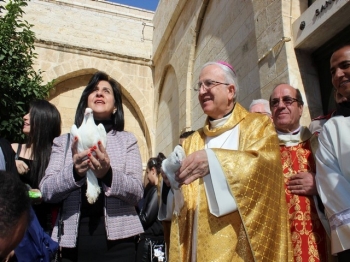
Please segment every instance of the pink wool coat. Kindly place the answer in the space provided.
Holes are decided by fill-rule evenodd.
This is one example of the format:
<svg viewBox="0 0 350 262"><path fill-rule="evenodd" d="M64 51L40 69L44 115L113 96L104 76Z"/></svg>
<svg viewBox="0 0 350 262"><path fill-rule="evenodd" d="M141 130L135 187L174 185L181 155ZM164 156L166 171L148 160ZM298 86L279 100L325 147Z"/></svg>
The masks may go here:
<svg viewBox="0 0 350 262"><path fill-rule="evenodd" d="M104 211L107 239L112 240L127 238L143 232L143 229L134 207L142 197L143 193L142 178L142 166L140 154L136 139L134 135L128 132L116 132L110 131L107 135L107 141L106 150L109 157L113 175L111 187L103 186L105 197ZM79 218L80 214L81 194L80 189L86 182L86 178L76 182L73 175L73 163L71 147L69 146L65 157L67 138L67 133L55 139L53 145L49 164L44 177L40 184L40 188L44 201L51 203L59 203L63 200L63 211L62 216L64 223L64 233L61 238L60 246L72 248L76 246ZM57 220L52 234L52 238L57 241Z"/></svg>

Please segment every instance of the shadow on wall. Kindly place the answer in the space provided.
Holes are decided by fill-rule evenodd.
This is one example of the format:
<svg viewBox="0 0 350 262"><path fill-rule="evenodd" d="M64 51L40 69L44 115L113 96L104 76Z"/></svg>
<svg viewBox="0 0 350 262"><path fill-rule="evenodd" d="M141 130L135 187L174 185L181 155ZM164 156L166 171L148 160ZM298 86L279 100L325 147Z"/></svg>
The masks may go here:
<svg viewBox="0 0 350 262"><path fill-rule="evenodd" d="M179 100L178 84L176 75L173 67L168 67L163 75L165 75L161 84L162 88L159 95L159 101L155 101L156 104L158 102L157 118L156 139L157 143L156 144L155 152L163 152L167 155L173 151L174 147L178 144L179 136L179 114L181 103Z"/></svg>

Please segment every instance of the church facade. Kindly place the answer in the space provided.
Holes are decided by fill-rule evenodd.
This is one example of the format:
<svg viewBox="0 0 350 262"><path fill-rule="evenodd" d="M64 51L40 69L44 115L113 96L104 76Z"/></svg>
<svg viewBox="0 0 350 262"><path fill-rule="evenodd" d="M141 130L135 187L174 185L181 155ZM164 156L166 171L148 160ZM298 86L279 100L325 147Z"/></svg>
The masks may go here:
<svg viewBox="0 0 350 262"><path fill-rule="evenodd" d="M233 65L238 76L239 91L238 101L247 108L253 99L262 98L268 99L274 86L279 83L288 83L300 89L305 101L302 124L309 125L310 119L326 112L334 105L332 100L328 59L333 47L340 42L345 41L349 24L346 14L350 4L345 0L319 0L313 1L295 0L248 0L160 0L157 10L153 12L99 0L31 0L26 9L25 19L34 25L33 30L37 36L36 47L38 57L35 63L35 69L44 71L44 80L49 81L55 79L55 87L48 100L56 105L62 114L63 124L63 132L68 132L73 122L76 107L82 91L91 75L98 70L105 71L120 84L122 89L126 123L125 129L134 133L138 140L144 165L150 157L162 152L167 156L177 143L181 131L201 128L205 119L193 88L197 82L201 66L208 61L224 60Z"/></svg>

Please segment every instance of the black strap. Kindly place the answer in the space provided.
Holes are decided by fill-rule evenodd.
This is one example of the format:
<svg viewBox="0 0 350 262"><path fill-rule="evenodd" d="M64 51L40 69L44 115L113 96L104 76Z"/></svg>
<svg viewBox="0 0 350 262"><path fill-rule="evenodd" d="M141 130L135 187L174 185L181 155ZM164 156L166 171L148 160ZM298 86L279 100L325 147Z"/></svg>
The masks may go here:
<svg viewBox="0 0 350 262"><path fill-rule="evenodd" d="M61 238L64 233L63 231L64 229L63 214L62 216L63 210L63 200L61 203L61 207L59 212L58 229L57 234L58 242L57 240L59 247L60 245L61 239ZM70 133L68 133L67 136L66 148L65 149L64 162L63 166L65 165L66 155L69 147L70 141ZM55 259L54 261L57 262L61 260L60 253L60 246L56 254Z"/></svg>
<svg viewBox="0 0 350 262"><path fill-rule="evenodd" d="M17 151L15 156L15 160L19 160L17 159L19 158L22 147L22 144L18 144L18 146Z"/></svg>
<svg viewBox="0 0 350 262"><path fill-rule="evenodd" d="M62 214L63 212L63 201L62 201L60 210L59 214L58 227L57 238L58 236L58 244L60 244L61 237L64 233L63 232L63 226L64 226ZM65 149L64 162L63 166L65 165L66 155L69 147L70 137L70 133L68 133L67 136L66 148Z"/></svg>

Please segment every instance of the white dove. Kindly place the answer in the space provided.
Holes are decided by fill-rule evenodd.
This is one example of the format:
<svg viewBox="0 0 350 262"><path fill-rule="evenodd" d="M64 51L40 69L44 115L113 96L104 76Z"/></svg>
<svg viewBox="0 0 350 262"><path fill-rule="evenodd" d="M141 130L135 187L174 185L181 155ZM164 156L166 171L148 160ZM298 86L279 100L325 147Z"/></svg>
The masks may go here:
<svg viewBox="0 0 350 262"><path fill-rule="evenodd" d="M105 147L107 138L106 131L102 124L96 125L94 121L92 109L87 107L84 114L84 120L79 128L75 125L73 125L70 132L73 137L78 137L78 147L77 145L78 152L81 152L92 147L96 145L97 146L98 141L101 141L103 146ZM88 202L92 204L96 201L101 191L100 190L97 179L92 170L89 169L87 172L87 190L86 194Z"/></svg>
<svg viewBox="0 0 350 262"><path fill-rule="evenodd" d="M179 184L175 179L175 173L180 169L182 161L185 157L185 153L183 149L180 145L177 145L174 149L174 150L162 163L162 169L163 171L166 175L170 183L172 191L173 191L174 195L175 206L173 212L176 216L179 215L180 211L183 206L184 202L184 198L182 192L180 187L179 189Z"/></svg>

